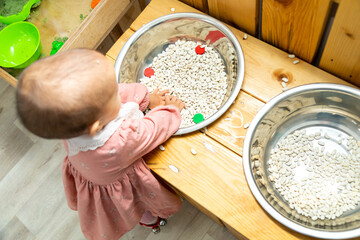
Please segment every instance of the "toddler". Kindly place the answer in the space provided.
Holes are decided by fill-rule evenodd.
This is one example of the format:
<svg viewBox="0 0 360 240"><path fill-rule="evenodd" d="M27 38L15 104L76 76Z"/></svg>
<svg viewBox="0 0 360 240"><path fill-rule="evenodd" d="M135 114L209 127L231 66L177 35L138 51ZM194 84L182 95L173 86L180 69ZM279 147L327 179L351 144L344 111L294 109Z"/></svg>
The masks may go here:
<svg viewBox="0 0 360 240"><path fill-rule="evenodd" d="M166 218L178 211L181 205L180 198L159 183L141 157L165 141L176 132L180 125L181 119L180 112L185 105L182 101L173 96L167 95L168 90L162 91L156 90L150 95L144 85L138 83L124 84L117 84L114 68L111 62L98 52L86 49L74 49L45 58L34 63L26 69L20 77L16 95L18 113L25 127L38 136L45 138L56 138L63 139L67 153L63 165L63 180L67 202L70 208L78 211L82 231L86 238L97 240L103 239L116 240L139 223L155 227L161 218ZM144 116L143 111L149 107L151 110Z"/></svg>

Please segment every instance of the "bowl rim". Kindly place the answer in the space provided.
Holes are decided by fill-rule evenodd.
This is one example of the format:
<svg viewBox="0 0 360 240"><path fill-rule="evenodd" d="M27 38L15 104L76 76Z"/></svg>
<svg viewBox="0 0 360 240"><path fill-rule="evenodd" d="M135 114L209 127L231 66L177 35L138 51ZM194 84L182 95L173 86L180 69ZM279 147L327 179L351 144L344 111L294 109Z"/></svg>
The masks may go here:
<svg viewBox="0 0 360 240"><path fill-rule="evenodd" d="M237 80L231 93L229 97L222 107L214 114L205 120L197 124L191 126L189 127L181 128L173 135L181 135L193 132L201 129L209 125L220 117L232 105L239 93L244 79L244 74L245 64L243 52L241 46L239 42L231 30L224 24L218 20L205 14L197 13L185 12L180 13L173 13L166 15L160 17L155 19L144 25L131 36L124 45L119 53L115 62L116 78L119 84L119 73L120 67L125 56L132 44L134 42L144 33L153 27L165 21L170 20L176 18L195 18L216 26L220 31L226 35L230 40L234 46L238 59Z"/></svg>
<svg viewBox="0 0 360 240"><path fill-rule="evenodd" d="M10 29L17 25L28 25L32 27L32 28L36 30L37 38L36 46L34 49L34 53L27 59L25 61L14 64L2 64L0 61L0 65L3 67L8 68L13 68L21 65L28 61L31 57L35 54L39 47L41 42L40 35L40 33L37 27L32 23L25 21L21 21L19 22L15 22L11 24L6 27L1 31L0 32L0 38L3 33L10 30L7 29Z"/></svg>
<svg viewBox="0 0 360 240"><path fill-rule="evenodd" d="M33 5L40 2L40 0L29 0L28 2L24 4L22 10L16 14L13 14L5 17L5 16L0 15L0 22L9 25L13 23L25 20L30 14L31 9Z"/></svg>
<svg viewBox="0 0 360 240"><path fill-rule="evenodd" d="M250 144L255 132L257 126L269 110L273 108L276 104L290 96L310 90L332 90L341 91L355 95L360 96L360 90L356 88L341 84L327 83L312 83L293 88L274 97L267 102L256 115L249 127L246 134L243 146L243 164L246 180L252 193L263 209L278 221L287 227L302 234L318 238L329 239L348 239L360 236L360 228L344 231L335 232L311 229L303 226L295 222L288 219L282 215L269 204L260 191L256 184L252 173L250 161Z"/></svg>

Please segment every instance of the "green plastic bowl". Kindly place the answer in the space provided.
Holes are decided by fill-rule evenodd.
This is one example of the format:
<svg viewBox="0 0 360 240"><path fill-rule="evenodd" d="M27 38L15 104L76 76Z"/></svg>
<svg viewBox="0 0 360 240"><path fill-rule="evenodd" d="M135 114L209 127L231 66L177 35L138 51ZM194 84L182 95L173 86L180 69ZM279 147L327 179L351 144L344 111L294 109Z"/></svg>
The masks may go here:
<svg viewBox="0 0 360 240"><path fill-rule="evenodd" d="M5 17L0 15L0 22L1 22L8 25L12 23L13 23L26 20L30 13L32 6L39 3L41 1L39 0L29 0L23 7L22 11L20 13L11 15Z"/></svg>
<svg viewBox="0 0 360 240"><path fill-rule="evenodd" d="M26 67L39 58L41 51L41 44L40 35L38 30L36 26L31 23L27 22L17 22L10 25L3 29L0 33L0 66L8 68L24 68Z"/></svg>

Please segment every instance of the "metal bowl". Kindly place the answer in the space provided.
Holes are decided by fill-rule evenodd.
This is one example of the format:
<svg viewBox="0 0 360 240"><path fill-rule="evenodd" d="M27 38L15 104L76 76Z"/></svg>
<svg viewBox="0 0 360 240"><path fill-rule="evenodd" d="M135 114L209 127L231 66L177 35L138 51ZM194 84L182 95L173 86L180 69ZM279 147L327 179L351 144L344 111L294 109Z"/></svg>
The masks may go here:
<svg viewBox="0 0 360 240"><path fill-rule="evenodd" d="M245 175L250 188L253 194L262 207L272 216L281 223L290 228L303 234L315 237L329 239L345 239L360 236L360 203L355 209L345 212L339 217L332 220L327 219L314 221L309 217L297 214L296 210L292 210L273 185L269 179L268 162L271 150L280 141L295 130L306 130L306 132L325 131L331 136L337 136L340 132L344 137L353 136L356 140L360 141L360 90L339 84L320 84L305 85L291 89L271 99L257 114L251 124L245 137L243 159ZM343 148L338 144L334 144L332 148ZM261 164L253 164L256 159Z"/></svg>
<svg viewBox="0 0 360 240"><path fill-rule="evenodd" d="M227 81L228 86L226 95L222 104L218 111L204 121L192 126L181 128L174 135L179 135L189 133L205 127L220 117L230 106L236 98L241 88L244 76L244 59L241 47L235 36L224 24L217 20L206 15L194 13L175 13L160 17L143 26L131 36L129 40L125 43L116 60L115 66L118 82L126 83L135 82L139 82L140 78L144 77L144 69L150 65L155 57L164 50L171 44L175 43L177 40L182 39L200 42L213 47L220 55L225 65L225 70L228 76Z"/></svg>

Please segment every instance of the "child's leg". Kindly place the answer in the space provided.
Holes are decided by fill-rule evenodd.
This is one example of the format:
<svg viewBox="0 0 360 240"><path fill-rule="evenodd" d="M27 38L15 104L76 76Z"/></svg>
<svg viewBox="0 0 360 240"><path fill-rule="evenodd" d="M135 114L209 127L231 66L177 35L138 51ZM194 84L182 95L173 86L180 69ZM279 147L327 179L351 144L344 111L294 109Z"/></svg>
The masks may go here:
<svg viewBox="0 0 360 240"><path fill-rule="evenodd" d="M144 214L143 214L141 219L140 222L147 225L151 225L156 223L158 219L158 218L153 216L149 211L145 211Z"/></svg>

